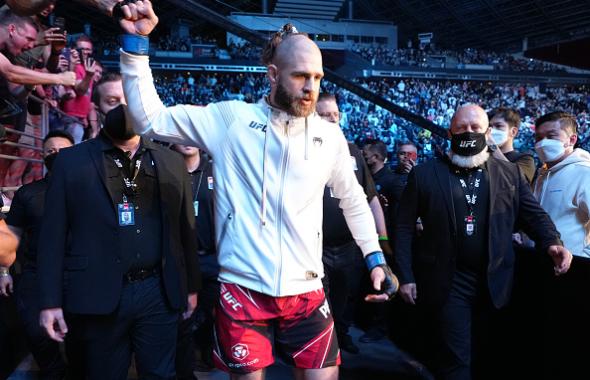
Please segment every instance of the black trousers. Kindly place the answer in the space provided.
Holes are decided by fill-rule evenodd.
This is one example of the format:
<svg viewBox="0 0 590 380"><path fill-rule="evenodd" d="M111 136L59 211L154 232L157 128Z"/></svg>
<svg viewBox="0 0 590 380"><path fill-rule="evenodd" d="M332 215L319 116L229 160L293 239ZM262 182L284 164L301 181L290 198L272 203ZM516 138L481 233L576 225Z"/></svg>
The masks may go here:
<svg viewBox="0 0 590 380"><path fill-rule="evenodd" d="M590 371L590 365L588 361L590 354L590 259L574 256L570 269L565 275L551 278L548 285L545 301L545 325L544 330L545 338L543 362L547 379L560 379L567 380L588 379Z"/></svg>
<svg viewBox="0 0 590 380"><path fill-rule="evenodd" d="M39 368L39 375L40 379L63 379L66 372L66 366L61 353L59 344L48 337L45 332L40 326L39 321L40 309L38 303L38 288L37 273L29 271L24 271L19 278L16 288L16 295L17 309L21 320L23 324L28 346Z"/></svg>
<svg viewBox="0 0 590 380"><path fill-rule="evenodd" d="M142 281L124 285L119 305L113 314L96 316L86 315L69 315L70 334L74 334L77 343L83 351L82 355L87 378L91 380L126 380L132 356L134 354L139 379L175 379L175 361L176 345L179 317L179 311L171 309L168 305L160 276L154 276Z"/></svg>
<svg viewBox="0 0 590 380"><path fill-rule="evenodd" d="M335 247L323 247L323 260L325 276L323 279L323 285L331 306L336 330L339 337L348 334L348 330L352 323L354 317L355 305L358 299L363 272L364 264L362 253L354 241Z"/></svg>
<svg viewBox="0 0 590 380"><path fill-rule="evenodd" d="M202 278L202 288L199 292L197 309L189 319L180 322L179 326L176 359L176 366L177 376L179 380L192 379L192 374L195 367L195 340L203 355L207 355L213 344L214 313L213 312L215 305L219 300L219 283L218 281L219 267L216 254L203 255L199 257L199 261Z"/></svg>
<svg viewBox="0 0 590 380"><path fill-rule="evenodd" d="M488 288L482 275L468 274L456 271L448 300L439 312L433 313L434 319L434 350L431 356L433 360L433 369L439 379L453 380L488 379L509 378L510 374L505 372L508 355L507 350L496 350L506 336L506 330L504 313L494 307L491 301Z"/></svg>

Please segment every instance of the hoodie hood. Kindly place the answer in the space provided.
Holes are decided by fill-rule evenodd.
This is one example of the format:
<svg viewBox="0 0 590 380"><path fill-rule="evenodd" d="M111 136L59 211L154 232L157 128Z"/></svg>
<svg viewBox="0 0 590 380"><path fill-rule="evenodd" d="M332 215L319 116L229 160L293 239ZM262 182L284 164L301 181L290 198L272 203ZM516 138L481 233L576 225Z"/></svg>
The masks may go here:
<svg viewBox="0 0 590 380"><path fill-rule="evenodd" d="M565 246L574 255L590 258L590 221L587 214L588 197L587 191L590 187L590 153L582 149L575 149L568 157L549 169L545 166L540 172L535 184L534 194L543 208L550 216L560 233Z"/></svg>
<svg viewBox="0 0 590 380"><path fill-rule="evenodd" d="M553 174L569 165L576 164L584 163L590 165L590 153L580 148L576 148L571 154L562 161L550 168L547 168L545 164L541 170L542 174L548 173Z"/></svg>

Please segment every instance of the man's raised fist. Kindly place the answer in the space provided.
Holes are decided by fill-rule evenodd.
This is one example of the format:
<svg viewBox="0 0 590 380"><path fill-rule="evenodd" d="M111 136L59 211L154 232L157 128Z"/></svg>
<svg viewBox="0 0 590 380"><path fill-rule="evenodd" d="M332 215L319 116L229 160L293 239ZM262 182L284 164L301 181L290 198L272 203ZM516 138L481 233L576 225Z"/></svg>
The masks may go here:
<svg viewBox="0 0 590 380"><path fill-rule="evenodd" d="M146 36L150 34L157 25L159 20L153 9L151 1L145 0L126 4L120 7L123 17L120 21L120 25L124 32L130 34L134 34Z"/></svg>

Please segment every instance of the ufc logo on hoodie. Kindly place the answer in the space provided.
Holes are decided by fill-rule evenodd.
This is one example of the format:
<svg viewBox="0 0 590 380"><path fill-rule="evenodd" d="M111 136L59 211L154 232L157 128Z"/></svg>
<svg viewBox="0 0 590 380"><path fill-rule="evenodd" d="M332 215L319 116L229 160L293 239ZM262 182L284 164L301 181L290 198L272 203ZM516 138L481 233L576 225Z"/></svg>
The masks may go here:
<svg viewBox="0 0 590 380"><path fill-rule="evenodd" d="M476 140L471 140L469 141L461 141L459 145L460 148L466 148L471 147L475 148L476 146Z"/></svg>

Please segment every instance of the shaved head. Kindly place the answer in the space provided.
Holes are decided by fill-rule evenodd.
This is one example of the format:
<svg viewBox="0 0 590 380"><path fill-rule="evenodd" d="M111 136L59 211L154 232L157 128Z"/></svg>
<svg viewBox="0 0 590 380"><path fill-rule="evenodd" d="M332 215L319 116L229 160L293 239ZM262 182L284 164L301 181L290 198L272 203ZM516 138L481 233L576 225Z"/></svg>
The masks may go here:
<svg viewBox="0 0 590 380"><path fill-rule="evenodd" d="M280 67L287 62L303 55L314 55L319 61L320 67L322 63L322 58L320 48L310 39L306 35L300 34L289 36L278 45L272 63Z"/></svg>
<svg viewBox="0 0 590 380"><path fill-rule="evenodd" d="M452 118L450 130L451 134L456 134L466 132L484 133L488 130L489 122L487 114L484 109L477 105L473 104L467 104L458 108Z"/></svg>

